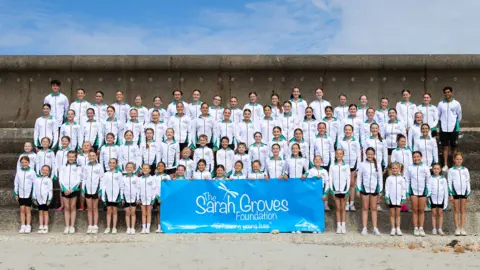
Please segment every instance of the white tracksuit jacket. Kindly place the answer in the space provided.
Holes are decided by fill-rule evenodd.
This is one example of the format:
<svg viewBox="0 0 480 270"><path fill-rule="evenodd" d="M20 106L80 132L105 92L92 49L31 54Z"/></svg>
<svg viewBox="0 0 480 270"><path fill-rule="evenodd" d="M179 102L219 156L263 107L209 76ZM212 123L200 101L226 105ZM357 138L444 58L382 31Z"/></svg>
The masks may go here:
<svg viewBox="0 0 480 270"><path fill-rule="evenodd" d="M237 124L236 135L236 140L238 146L238 143L245 143L247 148L254 142L254 134L259 130L255 124L251 119L249 122L247 122L243 121ZM260 120L257 122L259 122L258 126L260 126Z"/></svg>
<svg viewBox="0 0 480 270"><path fill-rule="evenodd" d="M210 172L211 174L214 170L214 157L213 150L206 146L204 147L198 147L194 152L193 159L196 165L197 164L199 160L204 159L206 162L206 170Z"/></svg>
<svg viewBox="0 0 480 270"><path fill-rule="evenodd" d="M249 148L249 152L248 154L252 163L257 160L260 161L261 165L260 171L264 171L265 169L266 161L269 156L269 152L268 147L267 145L263 143L257 144L258 143L253 143Z"/></svg>
<svg viewBox="0 0 480 270"><path fill-rule="evenodd" d="M439 205L443 204L444 209L446 209L448 205L449 195L448 181L442 174L438 177L431 175L433 176L430 176L427 183L428 189L429 204L435 204Z"/></svg>
<svg viewBox="0 0 480 270"><path fill-rule="evenodd" d="M383 192L383 185L382 168L380 163L377 159L377 166L372 162L365 160L359 164L358 169L357 187L356 185L357 191L365 193L379 193Z"/></svg>
<svg viewBox="0 0 480 270"><path fill-rule="evenodd" d="M386 180L385 187L385 199L387 203L392 205L399 206L404 202L405 202L407 194L407 184L405 179L401 174L397 175L391 174L393 175L388 176Z"/></svg>
<svg viewBox="0 0 480 270"><path fill-rule="evenodd" d="M18 196L18 197L23 199L32 198L32 194L34 187L34 183L37 176L36 175L34 171L29 167L27 167L27 169L22 168L18 170L17 170L14 182L14 197Z"/></svg>
<svg viewBox="0 0 480 270"><path fill-rule="evenodd" d="M459 167L458 169L455 165L448 170L448 181L450 193L450 195L455 196L460 195L465 196L469 196L471 195L470 174L468 169L463 166Z"/></svg>
<svg viewBox="0 0 480 270"><path fill-rule="evenodd" d="M161 144L162 143L154 141L141 143L140 148L140 152L142 156L142 164L155 165L161 160L161 153L162 149Z"/></svg>
<svg viewBox="0 0 480 270"><path fill-rule="evenodd" d="M69 102L67 97L63 94L59 92L55 94L52 92L44 98L44 104L50 104L51 106L51 115L52 115L54 119L56 119L57 126L61 126L65 118L67 112L69 108Z"/></svg>
<svg viewBox="0 0 480 270"><path fill-rule="evenodd" d="M308 172L309 168L308 164L309 164L308 160L306 158L300 157L294 157L292 156L286 160L286 172L290 179L291 178L301 178L304 174Z"/></svg>
<svg viewBox="0 0 480 270"><path fill-rule="evenodd" d="M193 178L193 174L196 169L196 165L194 161L193 160L189 158L187 159L182 158L178 160L178 165L182 165L186 167L185 174L184 174L187 179L191 179ZM217 162L219 161L218 156L218 151L217 154Z"/></svg>
<svg viewBox="0 0 480 270"><path fill-rule="evenodd" d="M438 147L436 139L429 136L426 138L422 137L417 137L415 141L414 150L415 151L420 151L422 154L422 162L424 162L429 168L431 167L433 163L438 163Z"/></svg>
<svg viewBox="0 0 480 270"><path fill-rule="evenodd" d="M96 162L94 163L89 162L84 166L82 166L82 178L83 188L82 193L90 195L101 194L101 181L104 174L104 169L101 163Z"/></svg>
<svg viewBox="0 0 480 270"><path fill-rule="evenodd" d="M139 197L142 204L143 205L152 205L152 204L156 198L157 190L155 177L149 175L147 176L142 175L139 179Z"/></svg>
<svg viewBox="0 0 480 270"><path fill-rule="evenodd" d="M222 148L216 152L216 159L217 165L222 165L225 167L225 171L228 175L229 174L233 171L234 167L234 163L233 162L235 153L234 152L234 151L229 148L225 149ZM196 162L192 162L193 164ZM192 177L187 177L190 178Z"/></svg>
<svg viewBox="0 0 480 270"><path fill-rule="evenodd" d="M140 143L145 141L145 136L143 123L142 123L138 120L137 120L133 122L130 119L124 126L123 131L122 138L125 138L124 134L128 131L132 131L133 133L133 138L134 144L136 144L140 145Z"/></svg>
<svg viewBox="0 0 480 270"><path fill-rule="evenodd" d="M363 143L363 148L364 154L363 156L365 160L366 156L366 150L371 147L375 150L375 155L376 159L382 166L386 168L388 164L388 151L385 140L380 141L378 138L373 138L371 135L370 137L366 139Z"/></svg>
<svg viewBox="0 0 480 270"><path fill-rule="evenodd" d="M149 122L149 112L147 108L142 105L139 107L135 106L137 105L132 105L130 109L127 117L127 121L130 121L130 112L132 109L136 109L138 113L137 116L138 121L143 125Z"/></svg>
<svg viewBox="0 0 480 270"><path fill-rule="evenodd" d="M61 126L60 131L59 138L60 144L61 146L61 138L65 136L66 136L70 137L70 141L69 148L74 150L81 149L81 145L79 145L79 142L82 141L81 136L83 135L81 127L75 122L71 123L67 122Z"/></svg>
<svg viewBox="0 0 480 270"><path fill-rule="evenodd" d="M227 122L224 120L221 121L215 124L214 129L214 136L213 134L214 140L213 139L214 146L218 149L222 148L221 147L221 140L224 136L229 138L229 144L234 144L236 143L235 138L235 125L238 125L231 120Z"/></svg>
<svg viewBox="0 0 480 270"><path fill-rule="evenodd" d="M314 142L314 156L318 156L317 155L322 157L322 166L329 166L329 164L333 164L334 160L334 143L331 138L326 135L322 137L318 134Z"/></svg>
<svg viewBox="0 0 480 270"><path fill-rule="evenodd" d="M121 103L118 103L118 101L110 105L113 106L115 109L115 117L122 123L126 123L128 118L129 118L130 105L125 102Z"/></svg>
<svg viewBox="0 0 480 270"><path fill-rule="evenodd" d="M134 174L130 175L126 174L122 176L122 181L123 185L121 190L122 192L122 199L127 203L135 203L139 198L139 184L140 178Z"/></svg>
<svg viewBox="0 0 480 270"><path fill-rule="evenodd" d="M179 143L174 140L169 142L167 141L160 143L160 153L161 161L165 163L166 167L166 169L170 169L174 168L178 165L178 161L180 158L180 147ZM212 155L212 162L213 160L213 153Z"/></svg>
<svg viewBox="0 0 480 270"><path fill-rule="evenodd" d="M282 177L288 172L286 172L287 162L281 157L278 158L280 159L274 159L273 157L269 157L271 158L267 159L266 168L265 172L270 179L274 179Z"/></svg>
<svg viewBox="0 0 480 270"><path fill-rule="evenodd" d="M427 107L424 103L421 104L417 106L417 110L423 114L423 118L425 123L428 123L431 129L432 130L436 130L439 121L438 108L430 103Z"/></svg>
<svg viewBox="0 0 480 270"><path fill-rule="evenodd" d="M101 197L103 202L120 203L122 198L121 193L122 195L123 181L123 176L118 169L114 171L109 171L104 174L101 181Z"/></svg>
<svg viewBox="0 0 480 270"><path fill-rule="evenodd" d="M281 128L282 128L282 135L287 139L285 140L290 141L294 136L294 131L295 129L300 127L299 125L299 121L296 117L296 115L291 112L289 113L291 114L284 113L279 117L278 122L279 123Z"/></svg>
<svg viewBox="0 0 480 270"><path fill-rule="evenodd" d="M247 176L249 171L251 171L251 162L250 157L247 153L241 154L238 153L234 155L234 159L233 163L234 165L237 161L241 161L243 164L243 169L242 171L245 176Z"/></svg>
<svg viewBox="0 0 480 270"><path fill-rule="evenodd" d="M208 170L204 170L203 172L197 171L196 170L193 174L193 179L198 180L210 180L212 179L212 175L211 174Z"/></svg>
<svg viewBox="0 0 480 270"><path fill-rule="evenodd" d="M84 100L80 101L81 100L77 100L70 104L70 109L74 111L75 115L74 119L80 126L87 121L87 111L90 107L91 109L91 105L88 101Z"/></svg>
<svg viewBox="0 0 480 270"><path fill-rule="evenodd" d="M324 169L321 167L319 168L313 167L308 171L307 175L309 178L318 179L322 179L323 183L323 196L327 196L329 191L330 184L329 183L329 178L328 171Z"/></svg>
<svg viewBox="0 0 480 270"><path fill-rule="evenodd" d="M102 122L102 130L103 134L102 136L106 141L106 136L109 132L114 134L114 143L118 145L120 145L123 140L124 131L124 127L125 123L120 122L117 118L112 119L108 118Z"/></svg>
<svg viewBox="0 0 480 270"><path fill-rule="evenodd" d="M141 167L142 155L141 155L139 147L132 142L128 143L129 142L126 142L120 146L119 158L120 160L119 165L120 163L124 170L126 165L129 162L133 162L135 165L135 169L137 169Z"/></svg>
<svg viewBox="0 0 480 270"><path fill-rule="evenodd" d="M206 135L207 137L207 143L213 142L213 140L214 126L217 124L214 119L209 113L206 117L200 116L199 117L192 120L191 125L191 134L193 134L191 143L194 147L198 143L198 139L200 135Z"/></svg>
<svg viewBox="0 0 480 270"><path fill-rule="evenodd" d="M165 137L165 133L167 128L165 122L162 121L157 123L151 122L145 125L145 130L148 128L150 128L154 130L154 137L155 141L160 142L164 141Z"/></svg>
<svg viewBox="0 0 480 270"><path fill-rule="evenodd" d="M266 120L265 117L260 121L259 127L260 125L260 131L262 134L262 142L268 145L268 144L273 138L273 128L280 125L279 124L278 121L273 119L274 118L267 119Z"/></svg>
<svg viewBox="0 0 480 270"><path fill-rule="evenodd" d="M81 132L80 140L79 145L82 146L84 141L89 141L92 145L93 146L97 146L100 148L103 144L104 140L103 135L102 125L101 123L96 121L97 120L93 120L93 122L88 121L84 123Z"/></svg>
<svg viewBox="0 0 480 270"><path fill-rule="evenodd" d="M457 100L453 99L448 103L445 99L440 102L438 106L438 110L440 126L441 131L446 132L460 132L460 122L462 119L462 108L460 104Z"/></svg>
<svg viewBox="0 0 480 270"><path fill-rule="evenodd" d="M41 141L44 137L48 137L50 140L50 145L51 147L55 147L57 145L58 141L58 127L57 123L53 117L54 116L48 116L50 117L46 118L42 116L42 117L37 118L34 129L34 145L38 147L41 147Z"/></svg>
<svg viewBox="0 0 480 270"><path fill-rule="evenodd" d="M344 194L347 196L349 195L351 176L350 167L346 162L340 163L334 162L329 169L329 178L330 190L333 195L338 194Z"/></svg>
<svg viewBox="0 0 480 270"><path fill-rule="evenodd" d="M361 160L361 148L359 143L355 137L353 137L349 140L348 141L346 138L342 138L344 139L338 141L337 145L337 149L342 149L344 152L344 161L353 169L356 165L358 169L358 164L360 164Z"/></svg>
<svg viewBox="0 0 480 270"><path fill-rule="evenodd" d="M70 190L73 192L80 191L80 185L82 182L82 167L79 166L75 163L71 164L68 164L64 166L59 169L59 181L62 193L68 190Z"/></svg>
<svg viewBox="0 0 480 270"><path fill-rule="evenodd" d="M408 130L414 123L414 117L416 112L418 112L417 106L414 103L410 102L407 104L403 101L396 103L397 116L398 120L399 120L404 123L405 126Z"/></svg>
<svg viewBox="0 0 480 270"><path fill-rule="evenodd" d="M37 153L35 163L36 167L35 168L37 175L41 175L41 168L45 165L46 165L50 166L52 177L56 176L57 168L55 154L52 150L48 150L46 151L42 149Z"/></svg>
<svg viewBox="0 0 480 270"><path fill-rule="evenodd" d="M52 178L46 177L37 177L34 182L33 195L32 199L36 201L38 205L45 205L48 203L50 203L53 197L53 182Z"/></svg>
<svg viewBox="0 0 480 270"><path fill-rule="evenodd" d="M388 149L396 148L397 146L397 135L401 134L405 136L406 138L406 128L404 124L404 122L397 120L392 123L389 119L385 125L384 124L384 129L382 133L385 137L386 144Z"/></svg>
<svg viewBox="0 0 480 270"><path fill-rule="evenodd" d="M191 118L185 115L181 117L176 114L169 118L167 126L168 128L172 128L174 131L176 141L180 143L186 143L191 144L190 140L195 139L195 134L190 134L191 130L191 122L192 122Z"/></svg>
<svg viewBox="0 0 480 270"><path fill-rule="evenodd" d="M430 170L428 166L427 166L422 162L419 164L412 164L406 168L405 176L408 186L407 194L410 196L425 196L428 194L427 183L430 176Z"/></svg>
<svg viewBox="0 0 480 270"><path fill-rule="evenodd" d="M293 100L295 99L290 99L290 101L292 105L292 113L295 118L301 120L299 119L304 119L305 114L305 110L308 106L307 102L301 98L300 97L298 101Z"/></svg>
<svg viewBox="0 0 480 270"><path fill-rule="evenodd" d="M105 171L109 170L109 162L111 158L117 159L117 163L120 164L120 158L121 150L120 146L114 144L112 145L104 144L106 145L103 145L100 151L100 154L99 161Z"/></svg>

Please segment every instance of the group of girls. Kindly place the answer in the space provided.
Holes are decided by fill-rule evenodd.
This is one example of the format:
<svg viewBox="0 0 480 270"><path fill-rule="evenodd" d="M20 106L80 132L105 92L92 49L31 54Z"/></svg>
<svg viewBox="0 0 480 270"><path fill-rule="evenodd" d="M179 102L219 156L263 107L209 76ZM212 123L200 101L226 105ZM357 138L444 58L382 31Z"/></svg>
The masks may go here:
<svg viewBox="0 0 480 270"><path fill-rule="evenodd" d="M215 94L211 106L200 100L201 92L197 88L192 92L192 103L186 103L180 90L173 91L174 100L163 110L161 98L155 96L151 110L143 106L141 96L136 96L134 106L127 105L121 90L116 93L116 102L110 106L104 105L102 92L98 91L92 104L84 100L85 92L82 88L77 91L77 99L69 108L49 103L43 104L43 116L36 120L33 144L27 143L19 161L17 177L28 167L33 178L32 183L39 179L58 180L61 191L61 203L65 210L65 233L74 233L77 198L80 194L80 209L83 209L83 200L87 201L89 225L87 233L98 233L98 198L107 205L107 233L116 233L117 205L124 205L126 213L127 234L135 233L135 207L139 204L142 209L142 234L150 231L152 206L160 203L160 180L177 179L257 179L322 178L324 185L325 208L329 210L327 202L328 193L332 194L336 204L337 233L346 233L345 211L355 211L355 195L362 197L363 234L368 234L367 227L368 211L371 210L373 233L379 235L376 218L380 197L384 196L391 213L392 235L400 235L400 212L406 198L412 201L415 235L424 236L424 206L428 202L433 212L434 224L438 216L438 230L434 227L433 234L442 234L442 215L449 196L454 201L456 234L465 235L465 205L470 194L470 182L468 170L461 166L463 160L461 154L454 155L455 164L449 171L448 183L438 168L438 150L435 138L439 115L427 92L424 96L424 103L416 107L410 100L410 90L402 90L402 101L397 103L396 109L390 108L388 98L382 98L377 111L368 106L367 95L359 97L360 105L347 105L347 95L339 95L339 105L335 109L323 97L323 89L315 89L316 100L308 104L302 97L299 88L294 87L290 99L281 104L279 95L273 93L270 105L260 106L256 92L249 93L249 103L240 109L237 97L230 97L229 108L222 108L222 98ZM47 209L53 194L37 197L34 191L32 198L26 193L17 197L21 206L22 226L20 232L30 232L30 203L22 199L27 197L37 204L42 218L39 232L48 231L48 213L39 208ZM63 95L59 91L60 85L57 81L52 87L50 100ZM25 181L16 181L15 189L25 189ZM59 114L66 115L64 122Z"/></svg>

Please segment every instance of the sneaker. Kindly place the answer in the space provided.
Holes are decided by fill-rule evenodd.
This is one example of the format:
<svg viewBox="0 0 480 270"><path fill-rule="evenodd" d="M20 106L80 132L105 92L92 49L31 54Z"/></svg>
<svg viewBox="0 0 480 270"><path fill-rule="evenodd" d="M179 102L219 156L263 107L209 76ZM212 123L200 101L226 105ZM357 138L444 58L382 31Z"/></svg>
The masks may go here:
<svg viewBox="0 0 480 270"><path fill-rule="evenodd" d="M27 234L31 233L31 226L30 225L26 225L25 228L25 232L23 233Z"/></svg>
<svg viewBox="0 0 480 270"><path fill-rule="evenodd" d="M366 229L365 226L361 232L361 235L365 236L368 235L367 227Z"/></svg>
<svg viewBox="0 0 480 270"><path fill-rule="evenodd" d="M160 226L159 226L157 230L156 229L156 233L162 233L162 230Z"/></svg>
<svg viewBox="0 0 480 270"><path fill-rule="evenodd" d="M56 211L61 212L63 212L64 207L63 209L63 207L60 207L56 209Z"/></svg>
<svg viewBox="0 0 480 270"><path fill-rule="evenodd" d="M146 229L145 232L146 234L150 234L150 229Z"/></svg>
<svg viewBox="0 0 480 270"><path fill-rule="evenodd" d="M378 229L379 228L374 228L373 230L373 234L377 236L380 236L381 234Z"/></svg>
<svg viewBox="0 0 480 270"><path fill-rule="evenodd" d="M142 228L141 234L146 234L146 228Z"/></svg>
<svg viewBox="0 0 480 270"><path fill-rule="evenodd" d="M93 226L88 226L87 232L85 233L89 234L92 234L93 232Z"/></svg>
<svg viewBox="0 0 480 270"><path fill-rule="evenodd" d="M422 228L419 229L419 234L421 237L425 237L426 234L425 233L424 229Z"/></svg>
<svg viewBox="0 0 480 270"><path fill-rule="evenodd" d="M129 228L127 228L126 234L129 235L131 231L131 229Z"/></svg>
<svg viewBox="0 0 480 270"><path fill-rule="evenodd" d="M42 234L43 232L43 226L40 226L37 232L37 234Z"/></svg>
<svg viewBox="0 0 480 270"><path fill-rule="evenodd" d="M446 235L445 234L442 229L438 229L438 234L442 236Z"/></svg>
<svg viewBox="0 0 480 270"><path fill-rule="evenodd" d="M448 167L446 164L442 169L442 170L444 173L448 171Z"/></svg>
<svg viewBox="0 0 480 270"><path fill-rule="evenodd" d="M21 225L21 227L19 231L20 234L24 234L25 232L25 225Z"/></svg>
<svg viewBox="0 0 480 270"><path fill-rule="evenodd" d="M346 225L343 225L341 228L341 232L342 234L346 234Z"/></svg>
<svg viewBox="0 0 480 270"><path fill-rule="evenodd" d="M110 228L106 228L104 232L104 234L109 234L111 232Z"/></svg>
<svg viewBox="0 0 480 270"><path fill-rule="evenodd" d="M69 229L68 233L70 234L74 234L75 233L75 229L72 225Z"/></svg>
<svg viewBox="0 0 480 270"><path fill-rule="evenodd" d="M353 205L355 204L351 204L350 207L350 211L355 212L356 210L355 206Z"/></svg>
<svg viewBox="0 0 480 270"><path fill-rule="evenodd" d="M347 212L350 211L350 206L348 202L345 207L345 209Z"/></svg>
<svg viewBox="0 0 480 270"><path fill-rule="evenodd" d="M414 234L413 232L414 236L419 236L420 234L419 229L418 228L414 228Z"/></svg>
<svg viewBox="0 0 480 270"><path fill-rule="evenodd" d="M378 203L377 206L377 211L381 211L379 212L383 211L383 209Z"/></svg>
<svg viewBox="0 0 480 270"><path fill-rule="evenodd" d="M400 228L396 228L396 235L401 236L403 235L402 230L401 232Z"/></svg>
<svg viewBox="0 0 480 270"><path fill-rule="evenodd" d="M463 236L467 236L467 234L466 230L462 228L461 231L461 235Z"/></svg>
<svg viewBox="0 0 480 270"><path fill-rule="evenodd" d="M131 228L130 230L130 234L133 235L135 235L136 232L134 228Z"/></svg>
<svg viewBox="0 0 480 270"><path fill-rule="evenodd" d="M117 234L117 229L115 228L113 228L111 233L113 234Z"/></svg>
<svg viewBox="0 0 480 270"><path fill-rule="evenodd" d="M337 234L341 234L342 232L342 226L337 226L336 234L337 232Z"/></svg>
<svg viewBox="0 0 480 270"><path fill-rule="evenodd" d="M396 230L397 229L393 228L392 227L390 235L393 236L395 236L396 232Z"/></svg>
<svg viewBox="0 0 480 270"><path fill-rule="evenodd" d="M460 229L456 229L455 232L455 236L460 236L461 234L461 233Z"/></svg>
<svg viewBox="0 0 480 270"><path fill-rule="evenodd" d="M432 235L437 235L437 230L436 229L432 229Z"/></svg>
<svg viewBox="0 0 480 270"><path fill-rule="evenodd" d="M45 234L47 234L49 232L49 228L46 226L44 226L43 229L42 233Z"/></svg>
<svg viewBox="0 0 480 270"><path fill-rule="evenodd" d="M63 234L64 232L64 234L68 234L69 232L69 227L65 227Z"/></svg>
<svg viewBox="0 0 480 270"><path fill-rule="evenodd" d="M92 226L92 234L98 234L99 230L99 227L97 225L93 225L95 226Z"/></svg>

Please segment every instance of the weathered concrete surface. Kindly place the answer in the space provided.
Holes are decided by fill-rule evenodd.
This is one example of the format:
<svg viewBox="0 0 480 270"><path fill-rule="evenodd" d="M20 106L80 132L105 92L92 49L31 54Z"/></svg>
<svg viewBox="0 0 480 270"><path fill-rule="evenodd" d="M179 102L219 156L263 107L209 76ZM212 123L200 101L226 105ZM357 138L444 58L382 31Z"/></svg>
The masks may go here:
<svg viewBox="0 0 480 270"><path fill-rule="evenodd" d="M150 106L153 96L161 96L166 104L171 101L171 93L173 89L182 89L185 93L185 99L189 102L192 89L198 88L203 91L202 100L210 102L215 94L220 94L224 99L225 105L229 96L237 96L243 105L248 99L247 93L254 90L258 93L262 104L270 103L270 96L272 92L278 93L282 100L288 99L292 86L300 86L305 98L310 101L314 98L314 88L321 87L325 89L325 98L337 105L337 94L346 93L349 97L349 103L357 102L360 94L368 94L370 105L376 108L380 98L385 96L391 100L391 107L401 98L400 92L404 87L412 90L414 103L422 103L422 93L431 91L435 104L442 98L441 89L447 84L455 89L455 98L462 102L464 114L463 126L480 126L476 107L480 100L480 87L479 83L480 55L280 55L227 55L201 56L195 55L173 56L158 56L0 56L0 92L5 98L0 99L0 107L2 111L0 118L0 127L32 127L35 120L40 114L43 99L50 91L49 80L58 79L63 82L62 90L70 100L75 100L75 90L80 87L87 89L87 100L93 101L95 91L102 90L106 93L105 101L112 104L115 90L123 90L126 94L128 102L132 102L136 94L142 94L145 105Z"/></svg>

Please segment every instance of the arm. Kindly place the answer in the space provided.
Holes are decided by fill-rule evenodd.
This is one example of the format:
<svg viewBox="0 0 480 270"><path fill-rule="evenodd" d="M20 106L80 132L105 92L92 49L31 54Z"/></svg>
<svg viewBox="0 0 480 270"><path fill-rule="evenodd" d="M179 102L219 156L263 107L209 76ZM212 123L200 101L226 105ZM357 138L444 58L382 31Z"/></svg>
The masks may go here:
<svg viewBox="0 0 480 270"><path fill-rule="evenodd" d="M459 102L456 110L457 114L457 122L460 123L462 119L462 108L460 103Z"/></svg>
<svg viewBox="0 0 480 270"><path fill-rule="evenodd" d="M356 186L356 191L359 192L361 191L361 186L363 182L363 173L364 169L361 163L357 165L358 167L357 179Z"/></svg>
<svg viewBox="0 0 480 270"><path fill-rule="evenodd" d="M347 173L347 177L346 181L347 185L346 184L347 190L347 194L349 194L349 190L351 181L351 174L348 164L347 166L348 168Z"/></svg>
<svg viewBox="0 0 480 270"><path fill-rule="evenodd" d="M427 175L426 187L428 192L427 194L427 198L430 197L431 197L431 191L432 183L432 179L431 175L429 178Z"/></svg>
<svg viewBox="0 0 480 270"><path fill-rule="evenodd" d="M361 163L361 147L359 141L356 142L357 146L356 151L357 159L356 163L358 167Z"/></svg>
<svg viewBox="0 0 480 270"><path fill-rule="evenodd" d="M104 192L105 188L105 180L103 179L103 175L100 182L100 190L102 191L101 194L101 199L104 203L106 200L106 192ZM112 171L111 173L113 173Z"/></svg>
<svg viewBox="0 0 480 270"><path fill-rule="evenodd" d="M431 141L433 148L433 159L434 163L438 163L438 157L439 155L438 150L438 146L435 138L434 137Z"/></svg>
<svg viewBox="0 0 480 270"><path fill-rule="evenodd" d="M40 133L39 129L38 118L35 122L34 131L34 145L35 147L39 147L40 146L39 143L39 139Z"/></svg>
<svg viewBox="0 0 480 270"><path fill-rule="evenodd" d="M448 184L448 192L451 197L453 194L453 180L451 176L452 176L451 172L449 171L452 169L449 169L448 172L448 176L447 180Z"/></svg>
<svg viewBox="0 0 480 270"><path fill-rule="evenodd" d="M439 119L439 115L438 110L436 107L435 110L433 112L433 123L431 128L436 128L438 125Z"/></svg>
<svg viewBox="0 0 480 270"><path fill-rule="evenodd" d="M385 199L386 203L390 203L389 193L390 187L390 182L388 177L386 180L384 192Z"/></svg>
<svg viewBox="0 0 480 270"><path fill-rule="evenodd" d="M408 133L408 137L407 142L409 147L410 146L412 149L412 151L416 148L413 142L414 141L413 139L413 129L410 129L412 130ZM416 139L415 141L418 141L418 137Z"/></svg>
<svg viewBox="0 0 480 270"><path fill-rule="evenodd" d="M380 162L378 162L377 167L378 165L377 176L379 180L378 182L379 184L379 194L381 194L383 190L383 174Z"/></svg>
<svg viewBox="0 0 480 270"><path fill-rule="evenodd" d="M57 122L54 118L53 121L53 128L52 132L54 133L52 134L53 140L53 147L54 147L58 146L59 136L59 127Z"/></svg>
<svg viewBox="0 0 480 270"><path fill-rule="evenodd" d="M48 191L49 189L48 195L48 199L47 204L48 206L51 202L53 197L53 179L49 179L51 180L48 183Z"/></svg>
<svg viewBox="0 0 480 270"><path fill-rule="evenodd" d="M466 172L467 176L466 182L467 186L467 196L470 197L471 193L471 182L469 170L467 168Z"/></svg>
<svg viewBox="0 0 480 270"><path fill-rule="evenodd" d="M14 183L14 196L16 199L19 195L19 184L20 178L19 180L18 171L15 176Z"/></svg>

